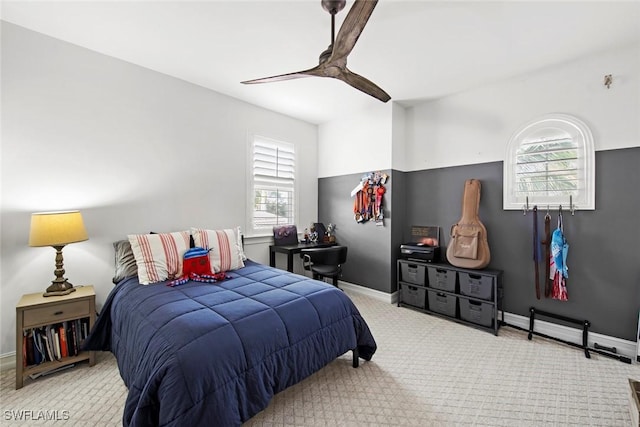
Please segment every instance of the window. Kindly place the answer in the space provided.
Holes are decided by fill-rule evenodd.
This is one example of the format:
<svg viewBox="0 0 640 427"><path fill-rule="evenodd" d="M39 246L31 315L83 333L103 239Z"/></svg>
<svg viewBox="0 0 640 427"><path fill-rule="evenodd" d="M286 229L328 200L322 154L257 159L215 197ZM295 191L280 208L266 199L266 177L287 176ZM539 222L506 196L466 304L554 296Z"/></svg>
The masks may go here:
<svg viewBox="0 0 640 427"><path fill-rule="evenodd" d="M536 205L570 208L570 202L576 209L595 209L595 158L593 140L590 130L584 123L572 116L561 114L554 114L541 117L528 123L519 129L510 140L504 165L504 186L503 205L504 209L521 209L526 206L530 208Z"/></svg>
<svg viewBox="0 0 640 427"><path fill-rule="evenodd" d="M295 166L295 149L293 144L281 142L258 136L254 136L251 146L250 198L249 203L250 208L249 231L253 234L269 234L272 230L273 226L289 224L295 224L295 179L296 175Z"/></svg>

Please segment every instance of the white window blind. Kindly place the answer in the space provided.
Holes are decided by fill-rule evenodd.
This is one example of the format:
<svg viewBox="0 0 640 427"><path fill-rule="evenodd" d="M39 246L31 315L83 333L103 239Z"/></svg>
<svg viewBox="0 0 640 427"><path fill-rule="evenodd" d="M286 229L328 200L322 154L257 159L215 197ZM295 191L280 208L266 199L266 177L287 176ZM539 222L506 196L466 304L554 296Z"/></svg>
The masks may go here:
<svg viewBox="0 0 640 427"><path fill-rule="evenodd" d="M552 114L535 120L522 127L510 140L504 165L504 209L520 209L524 207L543 206L557 207L561 205L567 208L595 209L595 155L591 133L586 125L574 117L561 114Z"/></svg>
<svg viewBox="0 0 640 427"><path fill-rule="evenodd" d="M255 136L252 147L252 196L251 228L254 233L269 231L276 225L295 224L295 195L296 159L294 145Z"/></svg>
<svg viewBox="0 0 640 427"><path fill-rule="evenodd" d="M516 158L516 195L520 198L528 196L533 200L556 198L561 200L568 195L576 196L580 186L580 159L584 157L581 149L572 138L568 136L550 139L531 139L523 141L517 151Z"/></svg>

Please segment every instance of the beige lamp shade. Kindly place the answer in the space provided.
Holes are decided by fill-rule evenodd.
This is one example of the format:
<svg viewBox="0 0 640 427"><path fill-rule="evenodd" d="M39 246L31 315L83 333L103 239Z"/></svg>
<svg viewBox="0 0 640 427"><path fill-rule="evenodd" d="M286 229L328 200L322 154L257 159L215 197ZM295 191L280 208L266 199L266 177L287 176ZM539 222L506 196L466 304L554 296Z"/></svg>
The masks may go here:
<svg viewBox="0 0 640 427"><path fill-rule="evenodd" d="M63 246L70 243L79 242L88 240L88 236L83 221L80 211L66 211L64 212L52 212L36 213L32 214L29 241L29 246L37 247L46 246Z"/></svg>

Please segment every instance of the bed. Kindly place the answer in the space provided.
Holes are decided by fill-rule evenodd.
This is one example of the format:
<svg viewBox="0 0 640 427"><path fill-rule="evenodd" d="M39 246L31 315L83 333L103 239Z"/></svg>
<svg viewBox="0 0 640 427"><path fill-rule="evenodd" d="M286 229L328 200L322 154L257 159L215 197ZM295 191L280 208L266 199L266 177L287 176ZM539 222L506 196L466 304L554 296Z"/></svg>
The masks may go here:
<svg viewBox="0 0 640 427"><path fill-rule="evenodd" d="M340 290L329 284L246 260L241 267L227 273L227 278L216 283L190 282L172 288L162 282L142 287L137 275L121 280L109 295L93 330L85 345L86 349L110 351L115 355L120 372L128 391L123 417L123 426L232 426L241 424L266 407L275 394L302 380L349 351L353 351L353 366L357 367L358 357L369 361L376 350L376 344L367 324L349 298Z"/></svg>

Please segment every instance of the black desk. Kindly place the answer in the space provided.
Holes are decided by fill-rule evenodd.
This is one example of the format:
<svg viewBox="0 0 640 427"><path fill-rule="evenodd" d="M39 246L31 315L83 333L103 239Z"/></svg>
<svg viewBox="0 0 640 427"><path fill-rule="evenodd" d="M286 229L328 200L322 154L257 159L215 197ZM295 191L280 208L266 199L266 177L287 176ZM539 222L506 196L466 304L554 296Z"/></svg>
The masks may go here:
<svg viewBox="0 0 640 427"><path fill-rule="evenodd" d="M270 245L269 248L270 252L269 257L270 266L275 268L275 253L283 253L287 255L287 271L293 272L293 255L300 252L304 249L327 247L336 245L336 243L297 243L299 244L287 245L282 245L278 246L274 245Z"/></svg>

